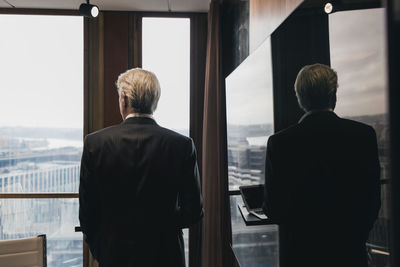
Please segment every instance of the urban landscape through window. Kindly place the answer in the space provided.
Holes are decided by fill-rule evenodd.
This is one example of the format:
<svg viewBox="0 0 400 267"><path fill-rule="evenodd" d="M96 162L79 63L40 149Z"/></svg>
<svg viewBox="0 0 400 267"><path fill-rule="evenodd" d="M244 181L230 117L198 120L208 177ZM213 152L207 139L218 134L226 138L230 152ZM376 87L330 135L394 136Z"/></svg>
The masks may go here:
<svg viewBox="0 0 400 267"><path fill-rule="evenodd" d="M32 193L77 193L79 186L80 163L83 139L83 18L70 16L9 15L0 15L0 34L2 38L0 44L0 95L0 170L0 193L15 193L28 195ZM36 236L40 234L47 234L47 261L49 267L66 266L82 266L82 253L83 249L82 234L74 232L74 226L79 225L78 216L78 198L31 198L0 199L0 239L4 240Z"/></svg>

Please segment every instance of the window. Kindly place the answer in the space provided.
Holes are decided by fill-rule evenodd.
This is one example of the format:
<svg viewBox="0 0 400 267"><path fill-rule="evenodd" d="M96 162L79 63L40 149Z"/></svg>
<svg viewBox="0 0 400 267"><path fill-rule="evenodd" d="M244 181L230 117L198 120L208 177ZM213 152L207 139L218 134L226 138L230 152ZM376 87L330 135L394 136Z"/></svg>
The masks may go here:
<svg viewBox="0 0 400 267"><path fill-rule="evenodd" d="M142 42L143 40L142 64L144 69L151 71L158 77L161 88L161 97L159 101L157 109L154 114L155 119L159 125L171 129L184 135L189 136L190 94L190 19L186 18L151 18L145 17L142 22ZM184 234L186 261L188 263L188 229L184 229Z"/></svg>
<svg viewBox="0 0 400 267"><path fill-rule="evenodd" d="M388 210L390 173L389 168L389 131L386 74L385 27L385 9L369 9L334 13L329 16L331 57L332 67L338 72L339 86L337 94L338 101L335 111L340 116L365 123L371 125L376 131L378 143L378 149L381 167L382 192L382 205L379 217L370 235L367 246L371 255L371 266L381 267L389 266L388 247L389 215Z"/></svg>
<svg viewBox="0 0 400 267"><path fill-rule="evenodd" d="M186 18L143 18L143 23L142 35L143 40L142 65L144 69L151 71L158 77L161 88L161 97L154 115L156 120L161 126L169 128L187 136L189 135L189 113L190 77L190 19Z"/></svg>
<svg viewBox="0 0 400 267"><path fill-rule="evenodd" d="M47 250L48 266L82 266L82 233L74 233L74 226L79 225L77 192L79 184L79 172L82 149L83 125L83 17L62 16L0 15L0 34L2 38L0 45L0 112L4 115L0 117L0 193L18 194L19 199L6 199L7 195L3 194L0 200L0 240L35 236L39 234L46 234L48 241ZM52 197L36 199L37 193L53 193ZM61 193L76 193L74 198L69 197Z"/></svg>

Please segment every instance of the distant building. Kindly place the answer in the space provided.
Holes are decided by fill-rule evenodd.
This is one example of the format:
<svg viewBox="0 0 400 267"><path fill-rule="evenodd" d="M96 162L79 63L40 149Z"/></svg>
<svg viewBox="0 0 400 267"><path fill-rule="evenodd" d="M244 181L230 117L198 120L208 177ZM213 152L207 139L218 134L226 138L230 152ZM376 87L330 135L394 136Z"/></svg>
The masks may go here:
<svg viewBox="0 0 400 267"><path fill-rule="evenodd" d="M42 193L49 192L78 192L79 182L80 162L59 162L48 164L37 170L19 170L0 175L0 192L4 193L8 192L17 193L27 193L38 192Z"/></svg>
<svg viewBox="0 0 400 267"><path fill-rule="evenodd" d="M74 226L79 225L78 217L79 203L78 199L69 198L65 199L61 198L57 199L51 198L47 199L37 198L32 199L27 198L23 199L0 199L0 240L30 237L40 234L47 234L48 260L49 266L77 266L82 265L82 233L74 233ZM17 149L5 152L4 156L0 158L1 162L0 169L0 193L49 193L78 192L80 172L80 159L82 148L61 148L59 149L25 150L21 151Z"/></svg>
<svg viewBox="0 0 400 267"><path fill-rule="evenodd" d="M5 174L0 174L0 192L26 193L33 192L42 192L40 193L49 192L78 192L79 183L80 163L78 162L52 162L45 164L40 164L38 170L18 170Z"/></svg>
<svg viewBox="0 0 400 267"><path fill-rule="evenodd" d="M229 183L231 188L237 188L242 185L263 184L266 176L264 174L265 170L266 146L245 146L241 145L239 146L232 146L228 147L228 171Z"/></svg>

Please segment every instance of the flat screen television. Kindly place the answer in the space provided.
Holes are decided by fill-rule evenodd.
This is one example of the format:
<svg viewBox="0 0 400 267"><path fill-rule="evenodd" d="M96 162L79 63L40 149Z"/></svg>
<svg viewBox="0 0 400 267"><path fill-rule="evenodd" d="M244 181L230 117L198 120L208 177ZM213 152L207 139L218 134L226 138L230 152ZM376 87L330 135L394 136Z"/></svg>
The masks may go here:
<svg viewBox="0 0 400 267"><path fill-rule="evenodd" d="M266 146L268 138L274 131L272 70L271 47L269 38L235 69L226 79L227 130L228 146L228 164L229 190L238 190L239 186L244 185L263 184L265 179L265 166Z"/></svg>

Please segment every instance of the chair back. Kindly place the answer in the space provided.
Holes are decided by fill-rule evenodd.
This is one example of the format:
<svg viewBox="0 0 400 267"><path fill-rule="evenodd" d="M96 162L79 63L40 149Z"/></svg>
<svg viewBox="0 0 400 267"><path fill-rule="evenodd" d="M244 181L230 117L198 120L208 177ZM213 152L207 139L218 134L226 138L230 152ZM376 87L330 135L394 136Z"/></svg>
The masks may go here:
<svg viewBox="0 0 400 267"><path fill-rule="evenodd" d="M0 266L15 267L47 267L46 248L46 235L41 235L31 238L27 238L11 240L0 241Z"/></svg>

